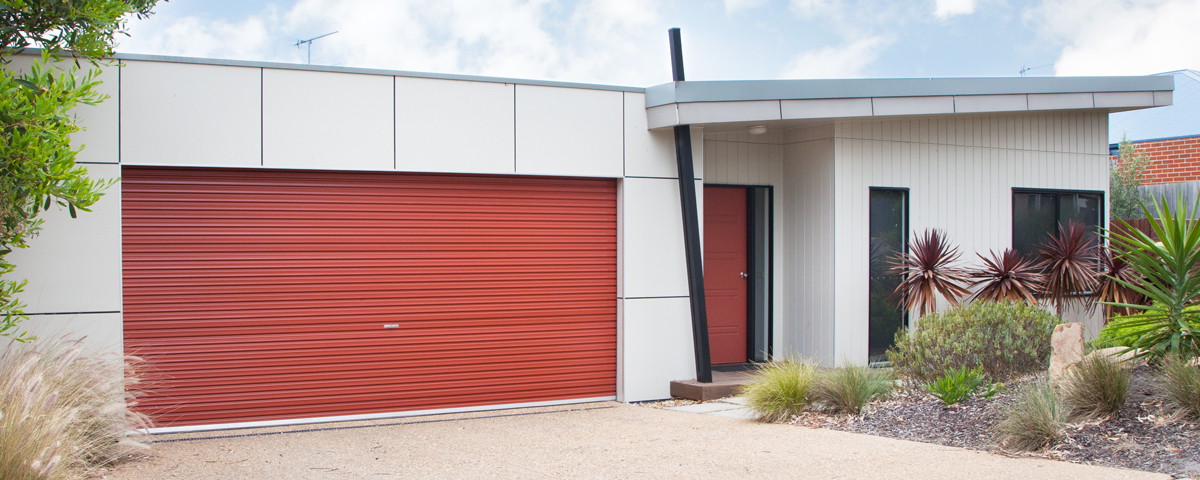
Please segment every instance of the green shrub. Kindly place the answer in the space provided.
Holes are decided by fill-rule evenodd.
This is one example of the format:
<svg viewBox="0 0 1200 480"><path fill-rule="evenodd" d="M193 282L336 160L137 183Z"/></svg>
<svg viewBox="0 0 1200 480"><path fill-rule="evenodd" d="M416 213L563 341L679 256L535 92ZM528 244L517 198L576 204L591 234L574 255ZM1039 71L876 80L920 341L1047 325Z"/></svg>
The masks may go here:
<svg viewBox="0 0 1200 480"><path fill-rule="evenodd" d="M1168 355L1163 358L1158 380L1161 388L1167 395L1170 402L1184 414L1194 419L1200 419L1200 366L1196 365L1197 359L1189 359L1176 355Z"/></svg>
<svg viewBox="0 0 1200 480"><path fill-rule="evenodd" d="M1004 385L991 383L983 373L982 368L968 369L964 366L958 369L949 371L926 386L927 390L946 405L953 405L976 395L976 394L987 399L1004 390Z"/></svg>
<svg viewBox="0 0 1200 480"><path fill-rule="evenodd" d="M133 371L127 370L125 358L89 352L81 347L79 341L50 338L22 344L12 343L0 358L0 422L0 479L54 479L70 477L73 468L108 464L139 445L126 439L127 432L148 426L147 418L126 409L133 398L137 378Z"/></svg>
<svg viewBox="0 0 1200 480"><path fill-rule="evenodd" d="M1002 420L997 427L1001 446L1019 451L1031 451L1047 447L1062 437L1066 419L1066 411L1063 400L1051 385L1043 380L1026 385L1018 391L1016 402L1005 410Z"/></svg>
<svg viewBox="0 0 1200 480"><path fill-rule="evenodd" d="M1116 317L1105 326L1099 333L1097 338L1089 344L1094 348L1126 347L1134 348L1145 335L1159 328L1158 322L1151 322L1151 328L1147 328L1145 320L1147 313L1143 312L1138 314ZM1192 305L1184 308L1182 320L1185 324L1190 325L1192 330L1200 331L1200 305ZM1184 355L1196 353L1196 341L1191 342L1183 341L1179 348ZM1147 311L1151 316L1155 312L1165 311L1166 307L1160 302L1153 302ZM1150 355L1154 357L1159 357L1173 348L1163 348L1160 353Z"/></svg>
<svg viewBox="0 0 1200 480"><path fill-rule="evenodd" d="M1050 340L1054 327L1060 320L1041 307L1009 302L975 301L970 304L951 308L941 313L921 317L918 328L912 331L904 330L897 333L895 346L887 352L889 359L900 374L925 383L932 382L948 370L981 367L988 378L1004 381L1019 375L1047 369L1050 355Z"/></svg>
<svg viewBox="0 0 1200 480"><path fill-rule="evenodd" d="M886 371L870 368L860 365L847 365L831 370L820 372L810 395L813 404L824 410L839 413L858 414L865 405L874 399L888 397L894 385L892 378Z"/></svg>
<svg viewBox="0 0 1200 480"><path fill-rule="evenodd" d="M1078 418L1103 416L1115 413L1125 402L1128 397L1131 373L1126 363L1113 358L1100 355L1090 355L1069 368L1066 380L1062 385L1063 395L1071 417Z"/></svg>
<svg viewBox="0 0 1200 480"><path fill-rule="evenodd" d="M809 403L809 392L816 376L816 367L809 363L797 362L790 359L768 364L760 368L752 377L752 382L740 392L747 402L747 406L756 413L759 421L768 422L785 421L802 412Z"/></svg>

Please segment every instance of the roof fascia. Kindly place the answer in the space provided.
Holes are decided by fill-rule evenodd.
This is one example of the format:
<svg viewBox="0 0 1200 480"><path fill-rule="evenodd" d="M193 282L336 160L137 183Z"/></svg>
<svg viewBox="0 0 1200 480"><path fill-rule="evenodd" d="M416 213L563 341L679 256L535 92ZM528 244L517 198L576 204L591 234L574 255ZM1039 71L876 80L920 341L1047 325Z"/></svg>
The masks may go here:
<svg viewBox="0 0 1200 480"><path fill-rule="evenodd" d="M1170 76L1143 76L1139 77L1037 77L981 78L887 79L717 81L684 81L646 88L646 107L650 108L675 103L724 102L778 100L902 97L1037 94L1168 91L1174 90L1174 79Z"/></svg>

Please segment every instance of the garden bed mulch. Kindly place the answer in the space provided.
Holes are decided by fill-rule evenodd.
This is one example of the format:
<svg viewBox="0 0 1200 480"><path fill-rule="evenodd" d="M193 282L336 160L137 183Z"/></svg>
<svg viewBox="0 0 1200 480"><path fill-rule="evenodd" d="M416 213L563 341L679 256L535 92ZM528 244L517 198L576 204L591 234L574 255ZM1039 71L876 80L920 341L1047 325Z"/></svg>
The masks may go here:
<svg viewBox="0 0 1200 480"><path fill-rule="evenodd" d="M1044 451L1027 453L1005 451L996 444L995 429L1004 409L1015 401L1014 388L988 399L973 398L951 407L944 407L939 400L922 391L901 392L891 399L871 405L861 417L809 413L793 418L792 424L837 430L988 451L1013 456L1033 456L1084 464L1133 469L1169 474L1178 478L1200 478L1200 425L1175 417L1153 392L1152 370L1140 366L1134 371L1129 398L1124 407L1111 417L1069 424L1063 438Z"/></svg>

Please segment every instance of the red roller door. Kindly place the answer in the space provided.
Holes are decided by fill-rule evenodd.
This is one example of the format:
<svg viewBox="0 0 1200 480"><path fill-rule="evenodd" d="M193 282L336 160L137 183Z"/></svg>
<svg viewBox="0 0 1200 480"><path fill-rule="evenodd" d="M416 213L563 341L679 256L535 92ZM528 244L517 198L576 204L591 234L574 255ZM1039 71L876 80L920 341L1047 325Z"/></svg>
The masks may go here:
<svg viewBox="0 0 1200 480"><path fill-rule="evenodd" d="M124 337L127 352L152 361L153 389L140 405L161 427L304 418L601 397L615 395L616 323L616 188L613 180L366 173L124 167L122 175L124 302Z"/></svg>

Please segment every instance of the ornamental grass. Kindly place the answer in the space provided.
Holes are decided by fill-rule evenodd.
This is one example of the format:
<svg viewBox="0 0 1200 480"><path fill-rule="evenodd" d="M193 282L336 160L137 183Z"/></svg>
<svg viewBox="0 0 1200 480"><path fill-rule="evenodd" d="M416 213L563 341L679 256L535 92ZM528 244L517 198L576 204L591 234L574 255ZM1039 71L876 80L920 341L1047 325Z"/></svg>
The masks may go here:
<svg viewBox="0 0 1200 480"><path fill-rule="evenodd" d="M752 383L743 389L741 394L745 397L749 408L754 411L759 421L766 422L779 422L789 420L792 416L800 414L809 404L809 395L815 379L817 370L813 364L789 359L784 361L770 363L763 366L752 376Z"/></svg>
<svg viewBox="0 0 1200 480"><path fill-rule="evenodd" d="M97 353L86 348L81 341L55 337L21 343L11 343L0 357L0 435L0 478L11 480L72 478L80 469L110 464L134 450L146 447L127 438L129 432L150 426L147 417L130 410L137 394L136 358Z"/></svg>

